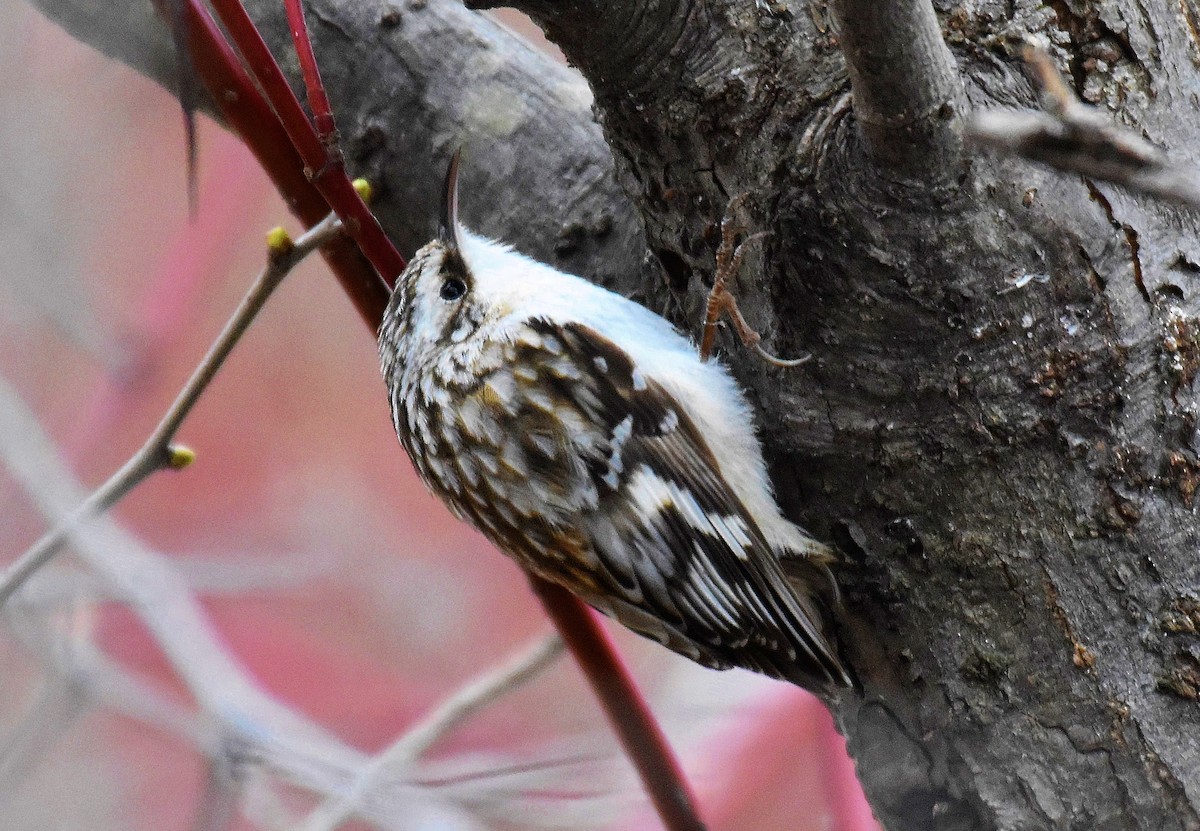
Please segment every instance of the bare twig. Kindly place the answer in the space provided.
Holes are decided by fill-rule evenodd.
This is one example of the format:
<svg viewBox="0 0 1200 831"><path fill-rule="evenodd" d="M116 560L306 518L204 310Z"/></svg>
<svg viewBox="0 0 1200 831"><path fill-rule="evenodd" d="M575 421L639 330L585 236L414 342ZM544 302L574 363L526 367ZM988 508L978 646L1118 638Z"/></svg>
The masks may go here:
<svg viewBox="0 0 1200 831"><path fill-rule="evenodd" d="M84 523L112 507L132 489L156 471L169 468L178 469L187 466L193 458L191 451L171 444L180 426L274 290L290 270L306 256L341 233L341 222L331 215L294 242L279 230L271 243L268 263L154 431L139 450L60 524L42 537L0 576L0 608L23 583L56 555Z"/></svg>
<svg viewBox="0 0 1200 831"><path fill-rule="evenodd" d="M503 696L537 676L563 653L563 641L554 634L542 638L501 665L487 672L461 688L423 719L411 727L391 746L376 756L364 767L355 783L346 793L326 801L313 810L301 826L301 831L330 831L351 817L359 807L361 799L377 787L385 772L403 773L439 739L469 718Z"/></svg>
<svg viewBox="0 0 1200 831"><path fill-rule="evenodd" d="M502 664L486 672L459 690L406 732L404 736L385 751L378 759L380 766L396 767L410 764L435 744L439 739L488 706L539 675L561 656L564 646L561 638L556 633L542 637L511 657Z"/></svg>
<svg viewBox="0 0 1200 831"><path fill-rule="evenodd" d="M1044 49L1031 44L1025 49L1025 57L1041 88L1042 112L1027 110L987 110L974 115L966 130L966 137L977 145L1045 164L1057 169L1112 183L1171 203L1200 208L1200 180L1195 171L1171 162L1163 151L1132 130L1115 124L1102 111L1078 101Z"/></svg>
<svg viewBox="0 0 1200 831"><path fill-rule="evenodd" d="M157 695L144 696L125 686L121 674L90 661L78 646L71 654L50 653L55 660L69 658L72 664L56 666L71 686L103 701L114 695L125 713L172 733L193 739L207 755L223 744L219 736L240 737L244 744L257 750L256 756L292 781L321 793L334 793L366 759L265 694L225 650L187 586L164 561L143 547L137 539L102 515L74 538L75 551L121 595L144 623L205 714L202 726L191 724L186 714L156 704ZM0 458L47 517L60 516L82 500L82 492L66 465L14 391L0 381Z"/></svg>
<svg viewBox="0 0 1200 831"><path fill-rule="evenodd" d="M75 644L70 652L35 648L40 658L74 690L139 721L188 742L209 757L231 754L251 766L249 777L262 770L326 799L343 793L361 779L372 758L351 747L265 692L224 647L193 593L170 564L105 515L79 531L72 544L82 560L110 584L142 622L197 703L199 715L178 707L86 644ZM83 498L79 484L16 392L0 379L0 458L47 517L59 516ZM423 807L428 811L450 803L475 805L480 811L489 807L481 796L419 783L414 775L392 776L390 769L363 801L360 814L382 828L399 828L399 819ZM501 803L490 806L499 812L507 809Z"/></svg>

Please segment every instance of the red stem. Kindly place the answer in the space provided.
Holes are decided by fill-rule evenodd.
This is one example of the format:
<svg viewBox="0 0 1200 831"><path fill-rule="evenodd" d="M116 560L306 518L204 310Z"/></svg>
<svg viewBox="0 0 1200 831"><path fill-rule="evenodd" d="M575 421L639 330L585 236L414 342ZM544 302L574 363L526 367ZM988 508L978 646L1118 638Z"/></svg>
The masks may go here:
<svg viewBox="0 0 1200 831"><path fill-rule="evenodd" d="M595 613L564 588L530 574L533 588L600 701L625 750L632 760L665 827L671 831L706 831L694 807L695 803L682 770L666 738Z"/></svg>
<svg viewBox="0 0 1200 831"><path fill-rule="evenodd" d="M262 88L276 115L303 161L304 173L343 222L346 231L389 284L403 271L406 262L383 231L376 218L354 189L337 155L329 153L258 30L239 0L213 0L212 4Z"/></svg>
<svg viewBox="0 0 1200 831"><path fill-rule="evenodd" d="M312 227L330 212L330 204L303 174L303 165L289 136L202 3L197 0L188 0L186 11L187 33L195 68L225 120L245 142L305 227ZM389 298L388 290L354 241L339 239L322 249L322 253L336 277L368 325L378 327Z"/></svg>
<svg viewBox="0 0 1200 831"><path fill-rule="evenodd" d="M327 160L327 154L308 118L255 24L239 0L214 0L211 5L227 29L234 44L244 57L250 73L259 83L267 100L274 109L276 117L287 133L308 170L310 178L323 168Z"/></svg>
<svg viewBox="0 0 1200 831"><path fill-rule="evenodd" d="M397 277L406 264L351 185L339 160L333 162L263 40L238 0L212 0L214 5L271 102L264 98L199 0L187 0L188 36L197 70L226 121L239 133L305 225L311 227L334 208L362 253L342 239L325 249L326 260L373 332L378 330L389 294L361 256L365 253L380 275ZM669 831L702 831L687 784L663 734L606 633L585 605L560 587L532 577L533 586L595 692Z"/></svg>
<svg viewBox="0 0 1200 831"><path fill-rule="evenodd" d="M289 22L289 27L305 83L309 105L318 135L323 145L331 156L340 159L340 151L331 106L322 81L305 18L302 0L284 0Z"/></svg>

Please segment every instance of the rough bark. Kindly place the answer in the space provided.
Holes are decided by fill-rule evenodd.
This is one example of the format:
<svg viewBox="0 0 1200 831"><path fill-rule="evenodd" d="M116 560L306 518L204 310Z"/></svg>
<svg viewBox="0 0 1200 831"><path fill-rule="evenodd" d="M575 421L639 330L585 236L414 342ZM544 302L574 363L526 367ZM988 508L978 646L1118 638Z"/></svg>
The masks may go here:
<svg viewBox="0 0 1200 831"><path fill-rule="evenodd" d="M385 181L384 224L408 247L426 235L438 169L428 158L465 139L475 157L463 194L468 219L559 265L597 276L691 326L699 319L724 206L733 194L751 193L747 227L773 234L739 281L744 310L776 354L814 353L802 369L779 372L736 347L727 356L756 398L781 495L797 520L843 548L844 644L864 691L832 702L878 816L888 829L1200 829L1200 527L1193 506L1200 473L1196 378L1200 367L1200 244L1194 215L1016 161L980 157L912 168L877 123L859 125L833 17L822 2L521 2L587 77L619 177L639 210L636 218L611 184L606 149L567 77L481 20L453 6L315 0L309 19L354 168ZM1081 95L1185 160L1199 156L1200 15L1191 1L1154 4L1123 0L1054 0L1046 5L971 0L934 5L965 90L949 107L1033 104L1019 55L1026 33L1043 32ZM130 36L106 47L144 71L163 74L172 65ZM895 142L936 147L946 133L896 130ZM643 264L640 221L665 279ZM274 10L267 34L285 55L285 35ZM38 0L56 16L71 14L68 0Z"/></svg>

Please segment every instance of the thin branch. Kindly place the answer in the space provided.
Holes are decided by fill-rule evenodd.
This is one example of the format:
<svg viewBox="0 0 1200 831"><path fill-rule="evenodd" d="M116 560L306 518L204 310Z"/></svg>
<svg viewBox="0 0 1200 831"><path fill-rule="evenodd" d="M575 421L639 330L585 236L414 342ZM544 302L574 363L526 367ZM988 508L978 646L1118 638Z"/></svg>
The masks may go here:
<svg viewBox="0 0 1200 831"><path fill-rule="evenodd" d="M641 777L649 796L668 831L704 831L705 827L695 809L695 800L689 789L681 767L660 727L654 718L594 612L564 588L536 577L530 577L533 588L599 699L624 748Z"/></svg>
<svg viewBox="0 0 1200 831"><path fill-rule="evenodd" d="M1082 103L1069 88L1048 54L1043 49L1031 44L1026 48L1024 57L1040 85L1043 111L988 110L975 114L967 127L966 136L973 144L1006 154L1016 155L1064 171L1107 182L1175 204L1200 208L1200 178L1193 169L1172 162L1163 151L1132 130L1113 123L1102 111Z"/></svg>
<svg viewBox="0 0 1200 831"><path fill-rule="evenodd" d="M176 559L177 569L190 588L198 594L209 598L288 590L311 583L318 577L330 574L334 568L333 558L284 550L277 554L266 555L256 553L211 556L199 553ZM127 598L117 595L111 586L101 580L92 572L66 568L58 569L48 567L40 572L38 582L25 584L15 599L9 601L14 605L19 601L21 609L36 612L60 607L82 596L94 603L124 603Z"/></svg>
<svg viewBox="0 0 1200 831"><path fill-rule="evenodd" d="M331 215L293 243L285 234L272 242L267 264L158 425L138 451L60 524L42 537L0 576L0 607L35 573L55 556L82 525L112 507L134 487L158 470L185 467L193 458L191 451L171 444L181 425L274 290L291 269L310 253L339 235L342 227L338 219Z"/></svg>
<svg viewBox="0 0 1200 831"><path fill-rule="evenodd" d="M564 646L561 637L555 633L540 638L498 666L486 672L459 690L406 732L405 736L390 747L378 760L381 767L402 767L410 764L426 752L444 736L491 704L529 682L551 666L562 655Z"/></svg>
<svg viewBox="0 0 1200 831"><path fill-rule="evenodd" d="M854 111L859 127L873 157L885 166L934 178L955 174L961 143L958 115L962 106L962 83L955 60L946 45L931 0L834 0L832 7L837 24L840 44L851 78Z"/></svg>
<svg viewBox="0 0 1200 831"><path fill-rule="evenodd" d="M193 727L190 721L154 704L157 695L142 700L134 687L121 692L123 680L104 670L115 667L82 661L82 674L57 667L71 684L104 700L116 694L119 711L185 739L193 739L206 755L236 749L239 756L306 790L327 797L345 791L371 759L267 694L223 646L195 596L169 563L120 526L103 516L79 533L73 544L81 559L114 587L155 640L169 664L196 701L205 718ZM82 499L81 487L20 397L0 378L0 458L47 517L60 515ZM383 828L397 826L393 819L419 803L444 803L443 796L409 782L383 782L364 815Z"/></svg>
<svg viewBox="0 0 1200 831"><path fill-rule="evenodd" d="M330 831L349 819L357 810L363 798L377 787L384 774L404 772L439 739L500 698L531 680L552 664L563 652L563 641L556 635L550 635L539 640L501 665L487 672L460 689L419 722L408 729L400 739L370 761L347 792L323 803L313 810L300 827L301 831Z"/></svg>
<svg viewBox="0 0 1200 831"><path fill-rule="evenodd" d="M341 155L333 113L320 73L305 17L303 0L284 0L292 38L304 80L310 109L313 115L313 122L320 140L329 155L340 162Z"/></svg>
<svg viewBox="0 0 1200 831"><path fill-rule="evenodd" d="M304 173L304 166L289 136L255 82L251 78L205 7L190 0L183 0L186 4L187 39L192 53L193 64L209 95L224 119L243 139L305 227L312 227L330 213L330 205ZM369 325L377 326L389 297L389 290L352 239L336 240L323 250L323 254L340 284Z"/></svg>
<svg viewBox="0 0 1200 831"><path fill-rule="evenodd" d="M354 189L337 154L331 154L295 95L261 35L239 0L214 0L213 5L264 91L275 112L304 163L305 174L344 223L348 235L354 239L382 277L390 284L402 273L407 263L383 231L377 219ZM193 7L199 7L201 0L189 0Z"/></svg>

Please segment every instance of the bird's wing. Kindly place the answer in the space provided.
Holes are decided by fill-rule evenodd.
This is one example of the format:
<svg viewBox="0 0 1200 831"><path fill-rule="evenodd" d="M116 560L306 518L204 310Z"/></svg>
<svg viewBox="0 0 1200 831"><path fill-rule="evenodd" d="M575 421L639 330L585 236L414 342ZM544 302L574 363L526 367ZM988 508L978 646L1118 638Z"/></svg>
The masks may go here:
<svg viewBox="0 0 1200 831"><path fill-rule="evenodd" d="M583 475L595 490L580 531L605 577L608 611L630 626L697 660L717 667L743 666L792 680L827 679L836 683L849 683L845 672L822 630L822 617L811 598L792 592L775 554L724 477L701 428L656 380L643 376L625 350L588 326L533 321L535 354L517 355L518 365L560 364L557 371L540 371L538 382L556 399L576 409L580 415L576 446L586 465ZM603 599L587 598L604 609Z"/></svg>

